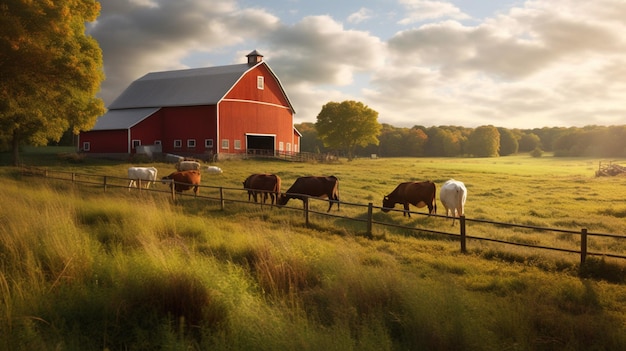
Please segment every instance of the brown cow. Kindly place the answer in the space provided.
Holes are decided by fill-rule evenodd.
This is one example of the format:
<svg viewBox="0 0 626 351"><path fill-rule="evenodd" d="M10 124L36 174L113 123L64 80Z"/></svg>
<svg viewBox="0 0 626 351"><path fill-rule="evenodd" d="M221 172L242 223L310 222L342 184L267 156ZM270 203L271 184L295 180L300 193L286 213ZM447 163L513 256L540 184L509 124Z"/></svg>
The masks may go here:
<svg viewBox="0 0 626 351"><path fill-rule="evenodd" d="M428 207L429 214L436 213L436 185L428 180L423 182L405 182L400 184L388 195L384 197L383 202L382 211L388 212L395 207L395 204L400 203L404 205L404 211L403 216L408 215L410 219L409 204L411 204L419 208Z"/></svg>
<svg viewBox="0 0 626 351"><path fill-rule="evenodd" d="M166 180L170 180L170 189L174 186L175 191L179 193L183 191L193 189L194 194L197 196L199 192L199 187L201 180L201 176L200 171L196 170L188 170L186 171L182 171L174 172L167 176L162 178L163 183L166 183Z"/></svg>
<svg viewBox="0 0 626 351"><path fill-rule="evenodd" d="M279 176L272 174L251 174L243 183L244 189L248 190L248 201L250 201L252 195L256 204L257 200L257 195L261 192L263 196L262 201L263 205L269 196L270 202L273 206L275 199L277 203L281 185L281 180Z"/></svg>
<svg viewBox="0 0 626 351"><path fill-rule="evenodd" d="M309 196L329 199L329 207L327 211L329 212L334 202L336 202L338 211L340 206L338 190L338 179L334 176L308 176L297 178L294 184L283 194L281 193L277 201L277 206L282 206L286 205L289 199L294 198L303 200Z"/></svg>

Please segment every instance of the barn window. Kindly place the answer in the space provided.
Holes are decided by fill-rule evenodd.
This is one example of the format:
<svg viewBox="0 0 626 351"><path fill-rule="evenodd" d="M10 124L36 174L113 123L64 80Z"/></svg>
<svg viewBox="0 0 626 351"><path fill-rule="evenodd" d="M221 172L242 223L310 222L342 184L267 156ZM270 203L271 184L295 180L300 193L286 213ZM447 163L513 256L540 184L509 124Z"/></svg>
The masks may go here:
<svg viewBox="0 0 626 351"><path fill-rule="evenodd" d="M162 145L162 144L161 140L155 140L154 143L154 145Z"/></svg>
<svg viewBox="0 0 626 351"><path fill-rule="evenodd" d="M213 139L205 139L205 148L213 148Z"/></svg>
<svg viewBox="0 0 626 351"><path fill-rule="evenodd" d="M83 142L83 151L90 151L90 142Z"/></svg>
<svg viewBox="0 0 626 351"><path fill-rule="evenodd" d="M174 140L174 148L182 148L182 140L178 139Z"/></svg>
<svg viewBox="0 0 626 351"><path fill-rule="evenodd" d="M287 148L287 152L291 152L291 143L288 143L286 144Z"/></svg>
<svg viewBox="0 0 626 351"><path fill-rule="evenodd" d="M187 147L190 148L195 148L196 146L196 140L194 139L188 139L187 142Z"/></svg>
<svg viewBox="0 0 626 351"><path fill-rule="evenodd" d="M222 144L222 149L229 149L229 139L222 139L221 146Z"/></svg>
<svg viewBox="0 0 626 351"><path fill-rule="evenodd" d="M234 143L234 147L236 150L240 150L241 148L241 140L235 140Z"/></svg>
<svg viewBox="0 0 626 351"><path fill-rule="evenodd" d="M279 151L283 151L284 149L284 144L281 140L281 142L279 142Z"/></svg>
<svg viewBox="0 0 626 351"><path fill-rule="evenodd" d="M262 76L257 76L257 87L259 90L263 90L264 88L264 77Z"/></svg>
<svg viewBox="0 0 626 351"><path fill-rule="evenodd" d="M141 141L139 140L132 140L132 148L135 149L139 146L141 145Z"/></svg>

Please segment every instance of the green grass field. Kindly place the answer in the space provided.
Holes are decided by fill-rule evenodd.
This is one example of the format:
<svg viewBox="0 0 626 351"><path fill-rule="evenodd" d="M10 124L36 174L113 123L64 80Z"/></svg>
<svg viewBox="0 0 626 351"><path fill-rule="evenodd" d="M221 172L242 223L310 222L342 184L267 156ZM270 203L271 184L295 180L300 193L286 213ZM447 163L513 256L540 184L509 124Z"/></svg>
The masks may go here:
<svg viewBox="0 0 626 351"><path fill-rule="evenodd" d="M0 191L0 349L23 350L208 350L322 350L536 350L623 349L626 345L626 265L618 260L591 259L581 268L575 255L471 241L468 254L460 254L457 241L377 225L373 241L362 236L362 224L315 215L310 228L304 227L301 212L288 208L278 209L247 204L245 192L228 191L229 196L240 197L243 202L229 202L223 212L215 202L186 196L173 204L161 183L154 187L165 192L137 192L115 187L104 192L101 188L20 175L16 168L0 167L4 185ZM578 229L585 227L591 232L626 233L624 177L594 178L599 160L517 156L487 159L360 159L332 164L298 164L276 161L226 161L218 163L224 174L203 177L203 185L240 189L249 173L270 172L282 176L284 190L300 175L336 175L339 179L342 202L380 205L382 197L403 181L432 179L438 186L451 177L465 182L468 189L467 217L522 224ZM49 152L25 155L28 164L52 169L124 177L129 163L91 160L74 163ZM475 224L467 227L473 234L576 246L576 238L563 234L537 234ZM449 219L421 216L406 219L400 212L375 212L375 220L451 231ZM594 240L593 249L625 253L624 243L613 239ZM364 207L345 205L338 214L362 218ZM172 165L157 163L160 177L174 170ZM328 204L319 201L312 206L324 213ZM289 207L300 208L301 202L291 200Z"/></svg>

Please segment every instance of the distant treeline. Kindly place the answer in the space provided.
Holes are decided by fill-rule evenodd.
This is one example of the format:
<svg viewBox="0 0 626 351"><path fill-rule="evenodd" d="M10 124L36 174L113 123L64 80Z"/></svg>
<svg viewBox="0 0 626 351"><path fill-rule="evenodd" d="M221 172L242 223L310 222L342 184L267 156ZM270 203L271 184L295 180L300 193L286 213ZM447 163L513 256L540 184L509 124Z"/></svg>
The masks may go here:
<svg viewBox="0 0 626 351"><path fill-rule="evenodd" d="M490 126L471 128L456 126L446 126L426 127L417 125L411 128L400 128L384 123L381 133L378 137L380 145L370 145L357 149L357 155L369 157L372 153L382 157L486 157L505 156L520 153L531 153L536 156L540 156L542 152L553 152L556 157L577 157L581 156L618 158L626 156L626 125L618 126L554 127L527 129L512 129ZM318 138L314 123L307 122L295 125L302 134L301 152L331 152L339 150L328 150Z"/></svg>

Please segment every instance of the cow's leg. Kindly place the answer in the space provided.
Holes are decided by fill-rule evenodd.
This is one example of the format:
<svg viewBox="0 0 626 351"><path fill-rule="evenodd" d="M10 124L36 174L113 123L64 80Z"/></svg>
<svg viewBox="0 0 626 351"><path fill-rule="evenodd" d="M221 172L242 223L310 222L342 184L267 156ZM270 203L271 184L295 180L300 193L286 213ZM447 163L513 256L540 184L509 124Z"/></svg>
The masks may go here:
<svg viewBox="0 0 626 351"><path fill-rule="evenodd" d="M409 209L409 205L408 203L404 203L404 208L403 217L408 215L409 218L411 218L410 212Z"/></svg>

